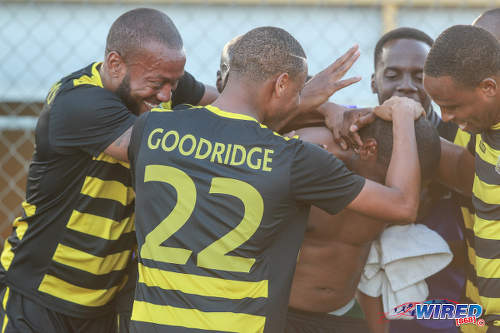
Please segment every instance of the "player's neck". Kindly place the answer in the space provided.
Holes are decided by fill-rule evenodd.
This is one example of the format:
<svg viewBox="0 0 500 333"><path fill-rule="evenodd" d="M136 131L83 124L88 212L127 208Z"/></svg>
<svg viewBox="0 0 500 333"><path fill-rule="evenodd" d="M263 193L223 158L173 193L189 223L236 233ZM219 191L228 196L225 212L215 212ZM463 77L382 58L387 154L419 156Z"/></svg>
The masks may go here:
<svg viewBox="0 0 500 333"><path fill-rule="evenodd" d="M226 85L226 86L221 94L212 104L214 106L224 111L233 113L246 115L256 119L257 121L262 122L262 116L256 102L258 99L258 97L252 94L250 94L248 90L243 87L239 86L230 86Z"/></svg>

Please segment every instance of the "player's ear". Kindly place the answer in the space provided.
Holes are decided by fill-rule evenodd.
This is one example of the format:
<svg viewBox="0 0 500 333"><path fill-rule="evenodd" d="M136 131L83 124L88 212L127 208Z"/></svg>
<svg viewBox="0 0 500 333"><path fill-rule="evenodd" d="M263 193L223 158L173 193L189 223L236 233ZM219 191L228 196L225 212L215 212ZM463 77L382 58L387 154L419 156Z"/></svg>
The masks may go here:
<svg viewBox="0 0 500 333"><path fill-rule="evenodd" d="M359 151L360 159L364 161L371 161L375 162L377 158L378 152L378 145L377 141L373 138L368 138L364 140L363 144L360 148L359 146Z"/></svg>
<svg viewBox="0 0 500 333"><path fill-rule="evenodd" d="M495 79L490 77L488 77L484 79L479 83L479 87L484 96L489 97L493 97L497 95L498 93L498 88L499 88Z"/></svg>
<svg viewBox="0 0 500 333"><path fill-rule="evenodd" d="M120 79L120 80L126 75L127 71L126 63L125 62L121 55L116 51L111 51L106 55L106 59L105 59L107 67L111 76L115 79Z"/></svg>
<svg viewBox="0 0 500 333"><path fill-rule="evenodd" d="M274 91L277 97L282 97L285 93L285 92L288 87L290 82L290 78L288 74L289 73L281 73L276 79L275 84Z"/></svg>
<svg viewBox="0 0 500 333"><path fill-rule="evenodd" d="M375 74L374 72L371 76L371 89L374 94L378 94L378 90L375 80Z"/></svg>

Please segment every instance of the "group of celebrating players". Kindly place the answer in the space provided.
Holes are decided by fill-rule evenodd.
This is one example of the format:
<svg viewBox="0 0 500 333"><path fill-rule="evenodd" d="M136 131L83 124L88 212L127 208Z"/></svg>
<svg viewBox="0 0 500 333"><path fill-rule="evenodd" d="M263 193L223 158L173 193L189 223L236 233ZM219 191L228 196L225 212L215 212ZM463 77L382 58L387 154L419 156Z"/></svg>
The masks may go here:
<svg viewBox="0 0 500 333"><path fill-rule="evenodd" d="M123 13L113 24L107 37L104 61L94 63L61 79L51 88L36 127L36 147L30 167L22 216L16 219L1 256L0 327L3 332L387 332L389 323L378 319L382 311L380 299L356 291L371 243L390 224L410 224L428 215L422 190L439 181L454 192L454 207L461 215L441 222L456 228L463 224L466 238L450 244L457 265L466 267L465 297L468 302L482 304L488 332L500 331L500 280L498 259L500 247L500 82L500 10L487 11L471 25L452 26L434 41L419 29L401 28L387 33L377 42L372 87L381 104L371 109L349 109L327 101L336 91L359 81L358 77L342 79L360 55L356 45L319 74L308 79L306 55L299 42L284 29L262 26L232 39L223 49L216 89L201 83L183 69L186 61L181 35L169 17L158 10L142 8ZM442 121L432 108L431 98L441 107Z"/></svg>

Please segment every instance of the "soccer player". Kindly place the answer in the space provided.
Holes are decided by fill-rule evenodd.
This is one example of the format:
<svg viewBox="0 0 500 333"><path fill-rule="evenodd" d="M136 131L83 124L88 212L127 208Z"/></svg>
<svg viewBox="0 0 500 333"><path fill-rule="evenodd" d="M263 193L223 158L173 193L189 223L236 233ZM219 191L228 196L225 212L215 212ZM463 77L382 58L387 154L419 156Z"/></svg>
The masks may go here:
<svg viewBox="0 0 500 333"><path fill-rule="evenodd" d="M290 34L280 28L262 27L247 32L234 46L226 85L220 97L211 105L204 108L184 106L174 110L154 109L139 119L134 127L129 148L129 154L136 193L136 225L139 259L139 276L134 303L131 329L136 332L162 331L169 332L226 331L251 332L283 332L290 286L309 208L312 203L334 215L346 207L361 213L393 222L406 223L415 220L419 200L420 174L415 138L414 121L424 110L415 101L402 98L389 100L378 111L387 113L394 121L394 146L385 186L353 174L334 156L317 146L294 139L289 140L274 133L263 124L277 122L297 107L307 74L307 65L302 47Z"/></svg>
<svg viewBox="0 0 500 333"><path fill-rule="evenodd" d="M367 328L359 313L353 310L360 308L353 301L371 241L377 237L386 225L382 222L373 224L372 219L347 211L333 217L316 208L312 208L306 232L291 291L291 309L288 316L289 332L310 329L319 332L327 332L342 329L346 331L360 331ZM429 36L418 30L410 28L399 28L385 34L377 43L374 54L375 72L372 76L372 91L377 94L380 105L393 96L402 96L410 98L420 103L426 111L428 120L438 129L443 127L438 115L432 110L430 98L423 89L422 78L425 60L433 41ZM427 121L416 130L422 173L430 177L436 169L439 158L439 139ZM303 140L308 140L311 135L314 142L319 142L327 145L329 149L334 149L334 154L344 160L350 160L354 151L338 152L339 147L331 139L323 128L297 130ZM377 310L367 304L376 304L379 300L360 294L364 311L373 332L386 330L387 322L381 321L380 316L383 311L381 304ZM446 211L441 212L440 227L447 227L441 234L445 237L450 238L458 234L457 207L452 212L447 204ZM377 127L376 147L383 148L379 153L389 153L383 160L388 160L392 143L391 126L382 126L378 120ZM461 295L461 287L452 280L446 281L448 290L443 290L443 286L431 288L431 293L439 293L439 297L458 299ZM371 165L366 164L354 166L354 171L370 179ZM424 223L432 219L426 214L420 217L419 223ZM436 163L427 163L422 166L423 160L433 158ZM433 203L433 212L440 210L439 204ZM383 178L371 176L372 180L383 182ZM364 158L370 150L363 148ZM380 129L384 129L388 132L383 137ZM366 133L362 132L362 137L366 139ZM428 155L423 154L424 148ZM320 264L327 261L328 265Z"/></svg>
<svg viewBox="0 0 500 333"><path fill-rule="evenodd" d="M15 220L12 234L5 243L1 259L1 279L5 286L1 292L0 326L3 332L114 332L116 323L113 301L117 292L126 284L131 255L136 243L134 228L134 195L127 165L111 157L121 143L123 134L135 122L136 116L162 103L176 104L181 103L204 104L213 100L217 95L215 91L198 82L184 70L185 56L181 37L172 21L163 13L150 9L138 9L127 12L114 22L107 38L104 62L96 62L63 78L51 88L36 128L36 149L30 167L23 215Z"/></svg>
<svg viewBox="0 0 500 333"><path fill-rule="evenodd" d="M387 225L383 222L357 213L346 208L337 215L331 215L318 208L312 207L292 284L286 333L315 332L369 332L368 324L371 324L372 332L384 332L380 320L383 310L381 305L373 314L372 323L368 323L364 320L361 310L354 299L361 274L365 265L371 243ZM360 131L364 144L357 153L352 149L344 151L334 142L330 131L323 127L301 129L296 131L302 140L326 145L331 153L346 162L349 169L370 180L383 184L385 179L391 157L393 140L392 131L392 123L378 119ZM421 172L423 181L430 178L437 168L440 155L439 136L430 122L421 117L415 124L415 129Z"/></svg>
<svg viewBox="0 0 500 333"><path fill-rule="evenodd" d="M409 28L398 28L387 33L380 39L375 48L375 72L372 78L372 89L378 96L380 104L392 96L405 96L413 99L422 104L427 114L427 118L437 129L440 136L450 141L462 142L466 133L459 130L456 124L443 122L433 109L430 98L424 89L422 80L425 61L433 42L432 38L420 30ZM465 250L462 232L464 221L459 203L468 202L467 206L471 206L470 198L461 197L456 192L451 196L448 189L434 181L426 183L423 188L417 223L423 224L434 230L447 241L454 255L453 263L441 271L426 280L429 290L429 299L449 299L459 301L463 295ZM398 320L390 322L390 332L420 332L424 330L436 330L436 332L458 332L454 320L445 321L441 320Z"/></svg>
<svg viewBox="0 0 500 333"><path fill-rule="evenodd" d="M475 256L471 261L474 265L479 299L483 309L489 332L500 331L500 302L497 283L500 277L498 273L500 268L496 259L500 249L498 237L500 230L500 198L499 194L500 176L500 92L499 88L500 76L500 45L493 35L479 27L458 25L447 29L438 37L430 51L424 69L424 87L435 102L440 106L443 120L455 122L462 129L472 134L475 139L475 160L469 152L456 146L442 154L440 166L440 178L446 184L471 195L475 213L473 226L474 240L473 247Z"/></svg>

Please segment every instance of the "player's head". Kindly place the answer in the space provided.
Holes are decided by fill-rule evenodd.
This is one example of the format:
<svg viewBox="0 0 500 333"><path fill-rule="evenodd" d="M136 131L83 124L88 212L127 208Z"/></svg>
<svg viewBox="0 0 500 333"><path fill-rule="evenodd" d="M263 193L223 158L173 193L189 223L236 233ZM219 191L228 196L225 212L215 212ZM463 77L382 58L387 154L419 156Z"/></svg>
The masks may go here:
<svg viewBox="0 0 500 333"><path fill-rule="evenodd" d="M496 39L500 41L500 8L495 8L482 13L479 17L474 20L473 25L484 29L492 34Z"/></svg>
<svg viewBox="0 0 500 333"><path fill-rule="evenodd" d="M184 72L185 56L182 39L172 20L165 14L157 10L145 8L140 8L129 11L122 15L113 23L107 36L105 56L105 64L106 72L110 82L110 89L116 93L133 113L138 114L148 111L159 103L169 101L171 97L171 91L175 89L178 81Z"/></svg>
<svg viewBox="0 0 500 333"><path fill-rule="evenodd" d="M364 143L359 150L359 158L354 159L350 166L355 171L361 174L366 174L367 170L372 174L374 174L378 180L384 180L392 156L393 140L393 135L392 122L384 121L378 117L374 122L360 130L360 135ZM438 167L440 156L440 141L439 136L436 130L429 121L422 117L415 121L415 130L418 154L421 168L422 180L430 179L436 171Z"/></svg>
<svg viewBox="0 0 500 333"><path fill-rule="evenodd" d="M424 69L424 85L426 90L432 98L440 107L443 120L456 122L459 127L471 133L479 133L500 122L500 45L493 35L481 28L467 25L456 25L445 30L436 40L428 55Z"/></svg>
<svg viewBox="0 0 500 333"><path fill-rule="evenodd" d="M300 101L300 92L304 85L307 74L307 65L305 53L300 44L295 38L283 29L274 27L260 27L247 32L235 43L231 53L228 76L225 91L233 87L243 87L247 94L253 96L252 104L259 110L265 124L275 119L279 119L298 105Z"/></svg>
<svg viewBox="0 0 500 333"><path fill-rule="evenodd" d="M376 45L374 55L374 61L375 71L371 78L372 91L377 95L380 104L393 96L400 96L410 98L422 104L427 113L430 109L431 103L430 98L425 91L422 83L423 69L426 57L433 43L433 39L423 32L419 30L411 28L398 28L383 35Z"/></svg>
<svg viewBox="0 0 500 333"><path fill-rule="evenodd" d="M217 76L216 85L218 92L221 93L226 85L228 76L230 59L231 57L232 51L236 42L242 37L239 35L230 40L228 43L226 43L221 53L220 68L217 72Z"/></svg>

